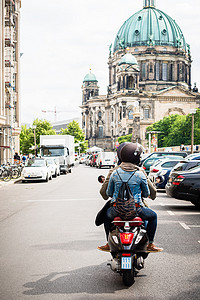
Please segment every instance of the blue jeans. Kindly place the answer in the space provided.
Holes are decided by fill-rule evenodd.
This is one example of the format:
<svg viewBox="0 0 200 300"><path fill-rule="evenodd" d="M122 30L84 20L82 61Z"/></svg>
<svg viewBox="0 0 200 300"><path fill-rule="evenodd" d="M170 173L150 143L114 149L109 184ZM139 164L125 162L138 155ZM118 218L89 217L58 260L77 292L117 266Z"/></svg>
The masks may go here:
<svg viewBox="0 0 200 300"><path fill-rule="evenodd" d="M138 209L137 207L137 212L138 216L142 218L143 220L147 220L148 221L147 226L147 234L150 242L152 243L154 240L154 238L157 226L157 214L152 210L146 207L139 207ZM104 222L104 226L106 234L107 239L108 241L108 238L109 232L112 226L111 223L114 219L114 218L118 216L118 215L114 207L109 207L106 213L106 218Z"/></svg>

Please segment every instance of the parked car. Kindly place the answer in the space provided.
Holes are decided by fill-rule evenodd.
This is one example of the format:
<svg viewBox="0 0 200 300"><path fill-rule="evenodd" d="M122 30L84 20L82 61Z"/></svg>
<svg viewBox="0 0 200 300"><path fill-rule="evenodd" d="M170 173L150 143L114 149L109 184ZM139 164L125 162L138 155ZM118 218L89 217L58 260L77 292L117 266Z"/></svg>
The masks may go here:
<svg viewBox="0 0 200 300"><path fill-rule="evenodd" d="M45 158L48 164L51 168L51 170L52 176L56 178L56 177L60 175L60 173L59 160L57 164L55 160L56 159L50 158Z"/></svg>
<svg viewBox="0 0 200 300"><path fill-rule="evenodd" d="M174 172L182 171L186 171L191 169L199 165L200 165L200 160L190 160L186 159L186 160L181 161L175 166L174 167L171 171L171 175Z"/></svg>
<svg viewBox="0 0 200 300"><path fill-rule="evenodd" d="M150 154L149 155L149 156L143 158L140 163L140 165L141 167L145 160L146 160L150 158L154 158L158 157L160 158L168 156L182 156L180 157L184 158L188 155L187 152L179 151L174 152L176 151L167 152L163 151L161 152L154 152Z"/></svg>
<svg viewBox="0 0 200 300"><path fill-rule="evenodd" d="M187 160L200 160L200 153L195 153L191 154L187 156Z"/></svg>
<svg viewBox="0 0 200 300"><path fill-rule="evenodd" d="M148 158L143 162L142 166L145 171L147 174L148 175L150 171L150 167L151 167L152 165L153 167L156 162L161 160L161 158L163 159L167 159L167 156L158 156L156 157L152 157ZM171 160L174 159L172 160L177 160L180 158L177 156L170 156Z"/></svg>
<svg viewBox="0 0 200 300"><path fill-rule="evenodd" d="M43 180L47 182L48 182L49 179L52 179L52 177L51 167L48 163L46 159L42 158L34 158L28 160L25 165L22 172L22 182L24 182L30 180Z"/></svg>
<svg viewBox="0 0 200 300"><path fill-rule="evenodd" d="M174 166L175 166L180 162L181 158L182 157L177 157L177 159L171 159L169 158L161 159L156 162L151 166L150 167L150 171L149 176L151 180L151 181L155 183L157 189L164 189L167 183L169 175ZM163 177L163 181L159 183L155 181L158 176L162 176Z"/></svg>
<svg viewBox="0 0 200 300"><path fill-rule="evenodd" d="M165 187L167 195L171 197L173 197L177 199L189 201L193 203L196 207L200 208L200 166L196 167L186 171L174 171L170 174L168 182Z"/></svg>
<svg viewBox="0 0 200 300"><path fill-rule="evenodd" d="M97 168L108 167L114 167L116 162L115 153L113 152L99 152L96 160L96 166Z"/></svg>
<svg viewBox="0 0 200 300"><path fill-rule="evenodd" d="M81 155L83 156L80 156L79 160L79 164L81 164L85 163L86 159L87 156L85 155Z"/></svg>

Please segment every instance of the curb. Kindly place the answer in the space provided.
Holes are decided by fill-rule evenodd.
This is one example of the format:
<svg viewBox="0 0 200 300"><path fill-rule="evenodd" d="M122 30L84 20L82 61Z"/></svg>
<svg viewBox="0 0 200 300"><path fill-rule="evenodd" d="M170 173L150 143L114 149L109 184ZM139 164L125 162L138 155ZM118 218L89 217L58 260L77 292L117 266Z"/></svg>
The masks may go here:
<svg viewBox="0 0 200 300"><path fill-rule="evenodd" d="M5 186L17 183L17 182L21 181L21 177L15 180L12 180L11 178L11 180L7 182L3 181L0 181L0 187L3 186L1 187Z"/></svg>

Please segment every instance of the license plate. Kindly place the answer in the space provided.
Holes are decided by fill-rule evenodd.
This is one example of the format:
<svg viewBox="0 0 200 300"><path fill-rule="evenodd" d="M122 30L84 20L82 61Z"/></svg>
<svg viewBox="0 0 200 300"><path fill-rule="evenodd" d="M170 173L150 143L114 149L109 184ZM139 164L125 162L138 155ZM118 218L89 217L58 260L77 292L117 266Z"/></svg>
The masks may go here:
<svg viewBox="0 0 200 300"><path fill-rule="evenodd" d="M122 257L121 262L121 269L131 269L132 267L132 261L131 257Z"/></svg>

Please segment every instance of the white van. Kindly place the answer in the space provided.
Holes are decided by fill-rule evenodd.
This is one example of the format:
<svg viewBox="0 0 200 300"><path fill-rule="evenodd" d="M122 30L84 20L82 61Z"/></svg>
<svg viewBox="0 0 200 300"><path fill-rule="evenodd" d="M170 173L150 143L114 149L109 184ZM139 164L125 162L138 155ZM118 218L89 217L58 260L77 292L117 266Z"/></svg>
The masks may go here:
<svg viewBox="0 0 200 300"><path fill-rule="evenodd" d="M111 167L115 167L116 160L115 157L115 153L113 152L99 152L96 160L96 164L97 168L106 167L106 166Z"/></svg>

